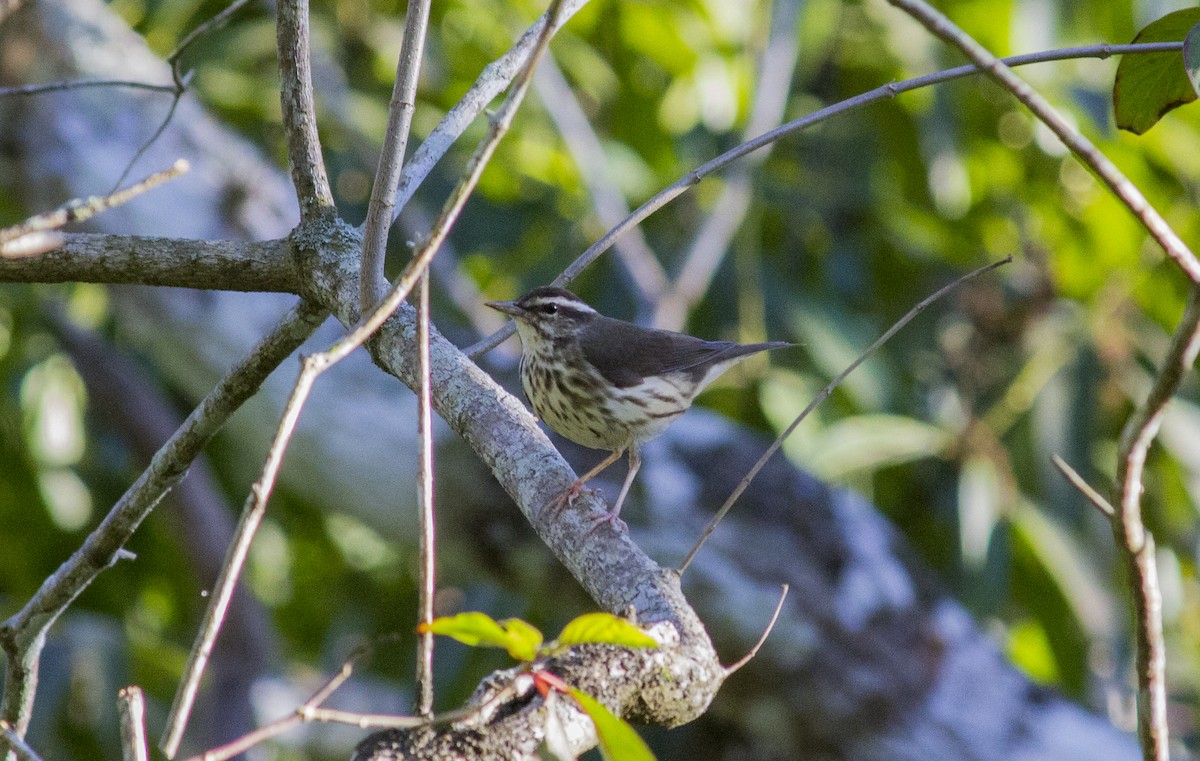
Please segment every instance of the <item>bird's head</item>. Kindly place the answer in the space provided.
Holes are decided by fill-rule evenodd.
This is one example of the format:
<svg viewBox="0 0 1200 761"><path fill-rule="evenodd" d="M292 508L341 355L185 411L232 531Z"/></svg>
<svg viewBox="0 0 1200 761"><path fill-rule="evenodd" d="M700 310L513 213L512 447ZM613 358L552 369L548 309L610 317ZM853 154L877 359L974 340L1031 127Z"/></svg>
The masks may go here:
<svg viewBox="0 0 1200 761"><path fill-rule="evenodd" d="M575 337L580 330L598 313L572 292L556 287L539 287L515 301L501 302L488 302L487 306L513 317L525 348L533 350L545 342L553 345Z"/></svg>

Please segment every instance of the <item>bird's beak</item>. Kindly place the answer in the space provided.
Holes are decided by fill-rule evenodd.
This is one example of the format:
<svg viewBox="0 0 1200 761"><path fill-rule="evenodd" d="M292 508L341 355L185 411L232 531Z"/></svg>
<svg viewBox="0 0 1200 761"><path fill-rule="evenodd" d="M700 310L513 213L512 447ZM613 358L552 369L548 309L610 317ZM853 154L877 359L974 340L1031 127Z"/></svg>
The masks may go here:
<svg viewBox="0 0 1200 761"><path fill-rule="evenodd" d="M487 302L485 305L498 311L509 315L515 318L522 316L527 312L513 301L499 301L495 302Z"/></svg>

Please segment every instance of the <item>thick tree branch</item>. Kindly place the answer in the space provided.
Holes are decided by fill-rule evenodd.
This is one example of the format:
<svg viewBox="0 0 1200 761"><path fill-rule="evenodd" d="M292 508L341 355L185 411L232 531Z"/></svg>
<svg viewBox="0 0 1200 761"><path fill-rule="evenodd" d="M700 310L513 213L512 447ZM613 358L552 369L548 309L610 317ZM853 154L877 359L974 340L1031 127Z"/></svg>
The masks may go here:
<svg viewBox="0 0 1200 761"><path fill-rule="evenodd" d="M142 284L215 290L280 292L297 293L300 288L286 241L277 240L252 243L223 240L214 241L82 233L63 234L65 242L61 248L33 257L18 259L0 259L0 282L84 282L114 284Z"/></svg>

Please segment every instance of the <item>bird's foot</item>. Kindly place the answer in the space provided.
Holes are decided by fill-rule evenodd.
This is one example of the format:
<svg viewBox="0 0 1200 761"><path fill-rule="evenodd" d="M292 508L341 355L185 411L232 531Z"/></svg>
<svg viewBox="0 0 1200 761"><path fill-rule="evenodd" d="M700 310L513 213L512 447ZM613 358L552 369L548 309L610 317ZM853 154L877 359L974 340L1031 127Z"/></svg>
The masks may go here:
<svg viewBox="0 0 1200 761"><path fill-rule="evenodd" d="M592 494L598 494L597 490L586 487L583 481L577 481L552 500L549 504L548 508L551 514L555 515L559 513L568 506L573 506L575 502L580 496L586 492Z"/></svg>
<svg viewBox="0 0 1200 761"><path fill-rule="evenodd" d="M615 533L619 533L628 531L627 524L619 517L617 512L605 511L600 515L589 519L592 525L586 533L590 535L596 532L602 525L606 524L610 525Z"/></svg>

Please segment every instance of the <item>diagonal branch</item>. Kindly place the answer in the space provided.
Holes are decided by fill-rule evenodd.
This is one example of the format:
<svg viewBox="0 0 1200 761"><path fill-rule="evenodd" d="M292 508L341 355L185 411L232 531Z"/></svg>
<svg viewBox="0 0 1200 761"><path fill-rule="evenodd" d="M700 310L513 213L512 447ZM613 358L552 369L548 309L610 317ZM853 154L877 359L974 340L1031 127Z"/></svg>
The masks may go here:
<svg viewBox="0 0 1200 761"><path fill-rule="evenodd" d="M1011 92L1068 147L1083 164L1093 171L1129 209L1170 257L1175 261L1193 282L1200 282L1200 261L1133 183L1086 137L1066 120L1048 101L1013 72L1009 65L992 54L942 14L921 0L888 0L891 4L910 14L937 37L961 50L986 75Z"/></svg>
<svg viewBox="0 0 1200 761"><path fill-rule="evenodd" d="M404 301L428 267L475 187L502 137L506 134L527 90L533 70L557 26L548 24L543 27L525 67L492 120L490 128L467 163L462 177L446 201L428 237L419 247L388 293L370 314L361 316L347 335L324 351L304 358L301 370L284 410L258 480L252 485L210 602L191 652L160 745L169 759L175 756L186 728L201 678L220 631L224 616L257 529L263 518L277 475L301 412L316 379L367 341ZM292 237L297 246L313 239L303 223ZM548 13L551 19L559 18L562 0L552 0ZM358 243L351 231L343 230L342 244Z"/></svg>
<svg viewBox="0 0 1200 761"><path fill-rule="evenodd" d="M612 246L619 237L696 185L707 176L724 168L741 158L786 136L823 122L833 117L879 101L893 98L899 94L981 73L975 65L967 65L895 83L890 83L795 119L731 149L689 172L648 200L610 230L571 263L551 284L562 286L569 283ZM1181 50L1181 42L1123 45L1098 45L1068 48L1015 56L1003 60L1007 65L1016 66L1080 58L1107 58L1113 55L1163 52ZM515 326L510 322L502 329L464 350L468 356L476 357L492 349L515 333Z"/></svg>
<svg viewBox="0 0 1200 761"><path fill-rule="evenodd" d="M426 139L421 144L403 170L395 200L395 209L402 210L436 164L468 127L510 83L522 71L545 27L548 19L552 19L549 32L551 36L576 13L589 0L564 0L560 14L553 15L548 11L524 33L518 41L505 55L488 65L460 100L447 113Z"/></svg>
<svg viewBox="0 0 1200 761"><path fill-rule="evenodd" d="M601 224L609 228L629 214L629 209L612 173L611 165L605 157L603 146L590 124L577 98L553 58L549 58L540 69L535 79L535 86L546 109L555 122L588 190ZM616 243L617 254L639 293L640 301L646 304L655 304L668 285L666 273L640 231L635 230Z"/></svg>
<svg viewBox="0 0 1200 761"><path fill-rule="evenodd" d="M707 218L696 234L677 277L658 305L654 320L655 327L681 331L690 308L704 295L724 257L731 241L744 220L749 209L752 194L751 175L769 156L769 149L753 154L734 168ZM780 125L788 98L798 53L796 26L799 9L799 0L777 0L773 5L769 38L761 56L758 69L758 86L745 134L753 137Z"/></svg>
<svg viewBox="0 0 1200 761"><path fill-rule="evenodd" d="M325 312L304 302L293 308L250 354L224 377L155 456L147 468L70 559L56 570L19 612L0 625L0 645L6 654L6 675L2 714L22 736L27 729L37 684L38 663L46 631L73 600L103 571L119 559L125 543L162 497L183 476L194 459L231 414L254 393L269 374L306 339L324 319Z"/></svg>

